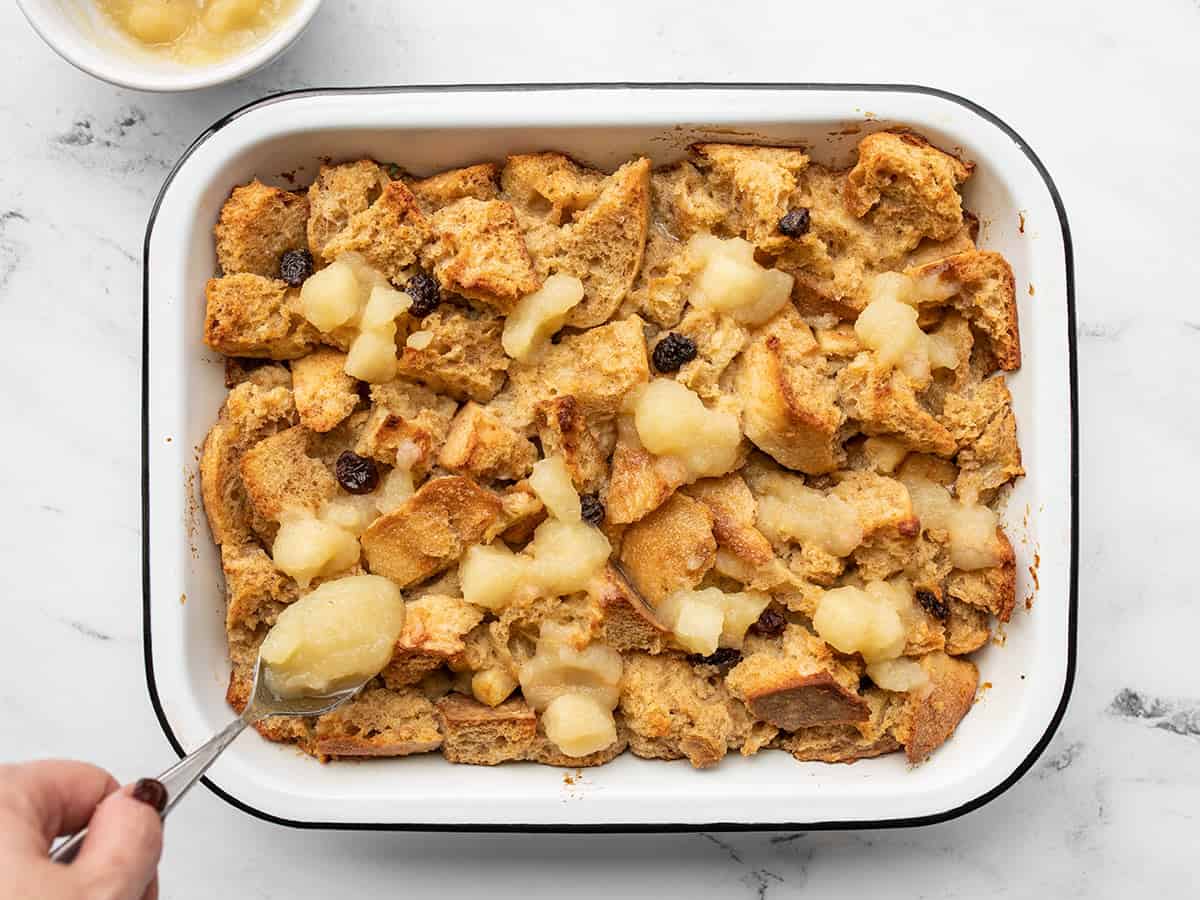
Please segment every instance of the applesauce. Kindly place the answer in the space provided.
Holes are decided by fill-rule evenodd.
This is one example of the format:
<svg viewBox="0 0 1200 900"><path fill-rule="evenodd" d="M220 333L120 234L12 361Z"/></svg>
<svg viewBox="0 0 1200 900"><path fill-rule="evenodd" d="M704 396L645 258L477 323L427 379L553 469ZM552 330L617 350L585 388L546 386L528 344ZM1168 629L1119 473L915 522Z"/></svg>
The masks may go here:
<svg viewBox="0 0 1200 900"><path fill-rule="evenodd" d="M96 6L108 21L121 34L146 50L167 56L181 63L200 64L219 61L261 42L296 8L298 0L94 0Z"/></svg>

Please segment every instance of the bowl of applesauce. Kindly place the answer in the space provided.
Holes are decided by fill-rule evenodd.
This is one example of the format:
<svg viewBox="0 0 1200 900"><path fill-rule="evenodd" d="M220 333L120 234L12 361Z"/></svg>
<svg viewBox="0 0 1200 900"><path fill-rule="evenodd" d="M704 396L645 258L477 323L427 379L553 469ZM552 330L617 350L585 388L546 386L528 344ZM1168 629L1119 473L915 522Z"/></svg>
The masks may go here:
<svg viewBox="0 0 1200 900"><path fill-rule="evenodd" d="M234 80L272 61L298 38L315 14L322 0L18 0L18 5L39 35L68 62L96 77L122 87L148 91L182 91L198 89Z"/></svg>

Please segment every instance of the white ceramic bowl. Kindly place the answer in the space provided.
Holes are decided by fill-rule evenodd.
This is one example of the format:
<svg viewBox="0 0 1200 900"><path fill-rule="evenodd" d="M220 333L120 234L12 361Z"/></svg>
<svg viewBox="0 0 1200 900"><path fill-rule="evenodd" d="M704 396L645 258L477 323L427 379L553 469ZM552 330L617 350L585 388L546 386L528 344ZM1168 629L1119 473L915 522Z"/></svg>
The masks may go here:
<svg viewBox="0 0 1200 900"><path fill-rule="evenodd" d="M220 62L202 65L184 65L146 53L131 53L116 41L98 40L90 21L95 12L88 0L17 0L18 5L32 26L48 45L66 60L84 72L115 85L136 90L163 92L196 90L235 80L267 64L287 49L303 32L319 8L322 0L299 0L291 14L262 42Z"/></svg>
<svg viewBox="0 0 1200 900"><path fill-rule="evenodd" d="M419 174L525 151L554 148L606 169L637 153L661 163L679 158L693 139L803 142L819 161L848 162L863 132L904 123L979 164L966 189L967 206L981 216L983 245L1004 252L1017 274L1024 363L1010 381L1028 475L1016 484L1004 519L1017 551L1018 597L1033 597L1031 612L1020 603L1003 646L989 646L975 656L988 688L953 736L926 764L910 770L901 754L846 765L800 764L781 751L727 759L713 770L624 756L565 785L560 770L526 763L487 768L450 765L440 755L325 765L249 733L232 746L211 772L209 786L236 806L271 821L307 827L574 830L869 827L941 821L985 803L1016 781L1046 746L1065 708L1074 669L1076 506L1073 291L1067 222L1051 180L1030 150L998 119L962 98L922 88L853 86L627 86L375 89L303 92L268 99L230 115L197 140L167 180L148 226L145 254L144 464L145 644L149 689L163 728L177 751L194 748L232 717L223 697L228 676L219 560L209 537L198 495L197 450L225 395L221 359L202 344L204 281L215 272L212 226L231 188L255 176L283 185L305 184L325 157L396 162Z"/></svg>

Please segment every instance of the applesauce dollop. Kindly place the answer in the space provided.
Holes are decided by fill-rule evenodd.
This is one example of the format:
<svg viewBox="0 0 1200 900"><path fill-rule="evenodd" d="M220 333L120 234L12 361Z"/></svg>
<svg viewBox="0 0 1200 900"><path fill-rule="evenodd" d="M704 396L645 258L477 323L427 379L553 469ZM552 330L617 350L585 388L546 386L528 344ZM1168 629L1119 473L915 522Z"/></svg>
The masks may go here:
<svg viewBox="0 0 1200 900"><path fill-rule="evenodd" d="M261 646L260 658L266 669L267 684L276 695L285 698L326 695L361 683L378 674L390 661L405 619L405 605L399 588L386 578L374 575L357 575L328 581L283 610Z"/></svg>

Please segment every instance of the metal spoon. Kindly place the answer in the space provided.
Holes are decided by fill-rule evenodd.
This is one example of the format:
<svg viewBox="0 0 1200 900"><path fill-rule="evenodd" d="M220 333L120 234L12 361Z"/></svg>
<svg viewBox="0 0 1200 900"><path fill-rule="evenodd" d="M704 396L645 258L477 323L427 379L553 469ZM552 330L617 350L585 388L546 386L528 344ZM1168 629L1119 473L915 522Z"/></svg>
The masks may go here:
<svg viewBox="0 0 1200 900"><path fill-rule="evenodd" d="M255 666L250 700L241 715L204 744L159 775L157 779L167 790L167 801L161 813L163 818L211 766L226 747L247 727L267 718L281 716L313 717L332 711L356 695L366 682L329 695L288 699L278 698L270 689L264 676L265 668L259 658ZM50 851L49 858L55 862L69 863L75 858L87 832L85 828L61 842Z"/></svg>

